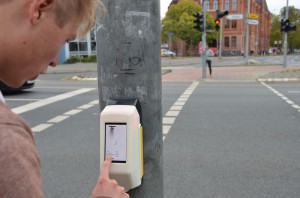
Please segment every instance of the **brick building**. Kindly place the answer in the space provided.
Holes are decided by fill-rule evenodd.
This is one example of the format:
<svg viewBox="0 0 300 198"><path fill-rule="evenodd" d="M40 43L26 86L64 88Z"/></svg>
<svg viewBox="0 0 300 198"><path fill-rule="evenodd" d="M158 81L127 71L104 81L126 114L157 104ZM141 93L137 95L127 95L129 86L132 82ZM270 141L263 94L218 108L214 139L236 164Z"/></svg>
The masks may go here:
<svg viewBox="0 0 300 198"><path fill-rule="evenodd" d="M203 2L207 3L206 4L207 10L212 16L216 17L216 10L228 10L230 14L241 14L245 17L241 20L229 20L223 17L222 22L223 31L222 44L222 51L224 55L230 55L234 54L239 55L243 54L245 49L245 40L246 26L245 22L247 10L247 0L207 0ZM271 14L268 9L266 2L266 0L251 0L251 8L250 12L258 15L259 25L250 25L249 32L249 52L253 53L258 54L269 49L269 40L271 20ZM173 0L170 4L176 4L179 0ZM195 0L198 4L202 5L202 0Z"/></svg>

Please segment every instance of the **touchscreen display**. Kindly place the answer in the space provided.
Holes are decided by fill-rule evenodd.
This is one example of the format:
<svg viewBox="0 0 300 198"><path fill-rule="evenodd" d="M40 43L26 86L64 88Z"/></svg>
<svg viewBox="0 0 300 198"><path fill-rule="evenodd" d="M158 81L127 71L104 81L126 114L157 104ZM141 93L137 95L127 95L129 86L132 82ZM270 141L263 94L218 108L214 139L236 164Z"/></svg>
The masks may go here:
<svg viewBox="0 0 300 198"><path fill-rule="evenodd" d="M105 157L108 156L112 156L112 162L119 163L126 163L127 139L127 127L126 123L106 123L105 126Z"/></svg>

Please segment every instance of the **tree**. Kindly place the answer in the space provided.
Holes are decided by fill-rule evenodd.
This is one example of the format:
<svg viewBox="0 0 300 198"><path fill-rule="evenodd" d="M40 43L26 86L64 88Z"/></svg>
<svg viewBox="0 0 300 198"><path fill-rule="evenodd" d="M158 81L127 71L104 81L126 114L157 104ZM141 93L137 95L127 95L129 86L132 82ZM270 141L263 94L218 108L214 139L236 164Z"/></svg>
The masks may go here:
<svg viewBox="0 0 300 198"><path fill-rule="evenodd" d="M270 46L274 46L274 42L276 41L283 40L283 35L281 31L281 29L280 16L278 15L272 14L271 17L271 22L270 39ZM282 42L283 44L283 41Z"/></svg>
<svg viewBox="0 0 300 198"><path fill-rule="evenodd" d="M173 41L183 40L189 45L197 45L201 40L201 32L193 28L195 25L194 21L195 19L193 15L194 14L201 11L200 5L196 3L192 0L181 0L176 5L171 5L165 17L162 21L162 41L167 43L168 39L168 33L171 32L173 33ZM214 20L211 15L207 14L207 24L214 24ZM210 36L209 34L208 39L215 39L215 34Z"/></svg>

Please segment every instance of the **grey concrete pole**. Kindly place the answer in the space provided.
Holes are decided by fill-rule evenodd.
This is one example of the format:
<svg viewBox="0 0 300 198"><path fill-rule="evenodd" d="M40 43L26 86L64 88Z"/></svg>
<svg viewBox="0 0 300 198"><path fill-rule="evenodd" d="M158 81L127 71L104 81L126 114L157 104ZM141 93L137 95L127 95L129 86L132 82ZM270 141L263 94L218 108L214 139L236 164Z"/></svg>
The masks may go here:
<svg viewBox="0 0 300 198"><path fill-rule="evenodd" d="M219 58L223 57L222 56L222 38L223 34L222 36L223 30L223 21L221 17L220 21L220 25L219 40ZM222 1L221 9L219 10L224 10L224 0L222 0Z"/></svg>
<svg viewBox="0 0 300 198"><path fill-rule="evenodd" d="M206 79L206 47L207 49L206 42L206 8L207 10L205 2L206 1L208 0L203 0L203 17L204 23L202 35L202 48L203 46L202 51L202 78L205 79Z"/></svg>
<svg viewBox="0 0 300 198"><path fill-rule="evenodd" d="M288 33L286 32L284 32L284 54L283 67L287 67L287 58L288 44L288 40L287 42L288 37ZM287 0L287 2L285 16L286 21L288 18L289 8L288 10L289 0Z"/></svg>
<svg viewBox="0 0 300 198"><path fill-rule="evenodd" d="M223 57L222 56L222 39L223 25L223 21L224 20L220 19L220 25L219 40L219 58Z"/></svg>
<svg viewBox="0 0 300 198"><path fill-rule="evenodd" d="M246 38L245 53L245 60L246 64L248 64L249 54L249 29L248 18L250 11L250 0L248 0L247 9L247 14L245 18L246 22Z"/></svg>
<svg viewBox="0 0 300 198"><path fill-rule="evenodd" d="M101 0L106 7L107 13L99 12L97 19L98 24L97 31L97 49L98 71L99 102L101 112L104 108L108 98L133 97L139 98L141 103L144 134L144 158L145 172L141 186L129 191L130 198L163 198L163 150L162 133L161 74L160 41L160 34L161 30L160 21L160 5L159 0Z"/></svg>

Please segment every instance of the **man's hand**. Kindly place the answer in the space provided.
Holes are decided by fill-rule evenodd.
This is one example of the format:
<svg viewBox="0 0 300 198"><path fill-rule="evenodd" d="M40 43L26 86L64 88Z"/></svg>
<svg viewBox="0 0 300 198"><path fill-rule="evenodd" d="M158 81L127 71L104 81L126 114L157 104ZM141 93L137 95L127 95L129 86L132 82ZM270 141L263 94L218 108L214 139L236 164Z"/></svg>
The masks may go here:
<svg viewBox="0 0 300 198"><path fill-rule="evenodd" d="M109 172L112 161L112 157L108 157L104 162L101 169L99 178L96 185L93 190L91 196L91 198L129 198L129 195L126 193L124 188L118 185L117 181L109 178Z"/></svg>

